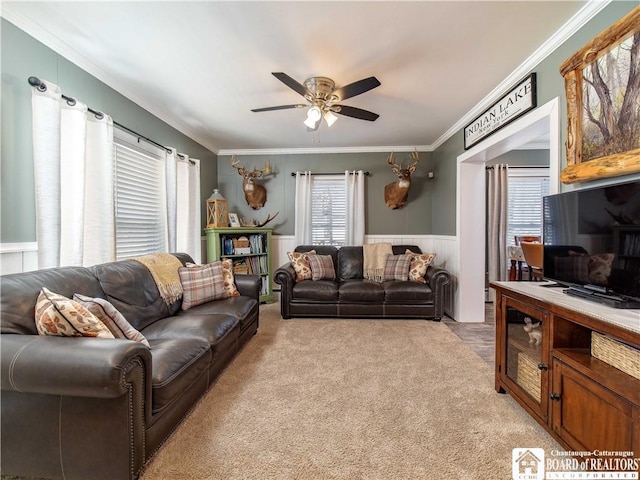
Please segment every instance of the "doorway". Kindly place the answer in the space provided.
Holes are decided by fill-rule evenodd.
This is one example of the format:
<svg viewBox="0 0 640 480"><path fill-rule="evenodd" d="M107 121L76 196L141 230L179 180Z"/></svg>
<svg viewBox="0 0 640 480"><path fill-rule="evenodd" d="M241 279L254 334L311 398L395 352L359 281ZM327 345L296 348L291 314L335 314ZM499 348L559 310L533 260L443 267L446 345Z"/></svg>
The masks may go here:
<svg viewBox="0 0 640 480"><path fill-rule="evenodd" d="M458 258L458 287L454 309L458 322L484 322L485 308L485 235L477 232L486 232L485 203L485 168L486 162L548 134L550 162L549 167L550 175L549 194L557 193L559 189L560 159L560 120L559 97L555 98L505 127L475 147L457 157L457 202L456 223Z"/></svg>

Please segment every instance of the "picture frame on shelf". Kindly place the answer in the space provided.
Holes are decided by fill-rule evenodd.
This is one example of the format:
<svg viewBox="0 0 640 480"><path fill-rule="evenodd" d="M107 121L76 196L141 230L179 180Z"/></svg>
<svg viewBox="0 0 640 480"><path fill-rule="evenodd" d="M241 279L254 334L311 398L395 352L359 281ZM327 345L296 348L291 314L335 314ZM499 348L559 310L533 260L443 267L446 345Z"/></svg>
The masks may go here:
<svg viewBox="0 0 640 480"><path fill-rule="evenodd" d="M229 213L228 215L229 219L229 223L230 227L239 227L241 226L238 215L235 213Z"/></svg>
<svg viewBox="0 0 640 480"><path fill-rule="evenodd" d="M640 47L640 7L636 7L624 17L602 32L564 62L560 67L560 72L564 79L567 105L567 135L566 146L567 166L561 173L561 182L566 183L583 182L608 177L612 177L640 172L640 114L637 108L629 108L640 101L640 89L636 87L640 69L632 67L632 51Z"/></svg>

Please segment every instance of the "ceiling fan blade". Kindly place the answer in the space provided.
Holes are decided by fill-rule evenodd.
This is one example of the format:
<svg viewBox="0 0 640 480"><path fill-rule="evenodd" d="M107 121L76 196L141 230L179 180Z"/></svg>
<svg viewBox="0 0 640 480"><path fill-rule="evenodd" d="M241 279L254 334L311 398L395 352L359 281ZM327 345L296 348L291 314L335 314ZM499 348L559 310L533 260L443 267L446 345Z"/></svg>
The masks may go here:
<svg viewBox="0 0 640 480"><path fill-rule="evenodd" d="M365 110L359 108L342 105L334 105L334 107L339 107L339 109L332 109L335 113L351 117L358 119L370 121L375 121L379 116L378 114Z"/></svg>
<svg viewBox="0 0 640 480"><path fill-rule="evenodd" d="M377 78L372 76L347 85L335 90L334 90L333 94L337 95L341 101L352 97L366 92L381 85Z"/></svg>
<svg viewBox="0 0 640 480"><path fill-rule="evenodd" d="M309 106L306 104L292 104L290 105L284 105L269 107L254 109L250 110L253 112L261 112L277 110L289 109L298 108L304 108Z"/></svg>
<svg viewBox="0 0 640 480"><path fill-rule="evenodd" d="M310 93L305 86L304 86L291 77L286 74L282 72L272 72L272 76L273 75L286 85L304 97Z"/></svg>

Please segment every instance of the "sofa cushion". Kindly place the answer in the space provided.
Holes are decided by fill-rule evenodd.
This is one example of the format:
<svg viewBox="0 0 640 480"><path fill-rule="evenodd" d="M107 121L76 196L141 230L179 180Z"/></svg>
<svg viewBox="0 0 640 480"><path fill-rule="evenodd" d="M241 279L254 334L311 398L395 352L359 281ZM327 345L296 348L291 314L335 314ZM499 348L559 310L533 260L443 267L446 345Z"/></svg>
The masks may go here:
<svg viewBox="0 0 640 480"><path fill-rule="evenodd" d="M213 347L219 343L240 321L231 315L219 314L196 314L191 310L180 315L158 320L151 325L145 328L144 333L150 339L197 338L205 341Z"/></svg>
<svg viewBox="0 0 640 480"><path fill-rule="evenodd" d="M412 252L411 250L407 249L405 253L411 256L411 262L409 272L408 279L412 281L418 281L426 284L425 275L428 267L431 263L435 257L436 253L421 254L417 254Z"/></svg>
<svg viewBox="0 0 640 480"><path fill-rule="evenodd" d="M73 299L82 305L103 322L115 338L124 338L139 342L149 348L150 346L148 342L144 336L134 328L131 325L126 319L112 304L106 300L101 298L94 298L79 294L74 294Z"/></svg>
<svg viewBox="0 0 640 480"><path fill-rule="evenodd" d="M208 369L212 354L208 341L197 338L150 339L152 360L152 410L154 414L171 404L173 400L189 389L193 382Z"/></svg>
<svg viewBox="0 0 640 480"><path fill-rule="evenodd" d="M382 284L366 280L347 280L340 285L339 290L339 298L341 302L369 302L382 303L385 297L385 293Z"/></svg>
<svg viewBox="0 0 640 480"><path fill-rule="evenodd" d="M308 280L304 280L304 281L297 283L293 286L293 300L329 301L330 302L334 302L338 300L338 284L333 281L326 281L322 280L318 281Z"/></svg>
<svg viewBox="0 0 640 480"><path fill-rule="evenodd" d="M242 325L241 329L244 330L245 326L253 322L259 313L259 303L253 298L246 296L238 296L206 303L194 307L187 311L181 311L176 315L180 316L205 315L218 314L231 316L238 319Z"/></svg>
<svg viewBox="0 0 640 480"><path fill-rule="evenodd" d="M308 252L288 252L287 254L290 260L296 275L296 282L312 278L312 273L309 261L308 254L316 254L316 250L312 250Z"/></svg>
<svg viewBox="0 0 640 480"><path fill-rule="evenodd" d="M86 307L75 301L53 292L43 287L35 307L35 321L37 330L40 335L51 336L80 336L106 338L115 338L103 322L90 312Z"/></svg>
<svg viewBox="0 0 640 480"><path fill-rule="evenodd" d="M344 246L338 252L338 271L339 279L341 282L352 279L363 279L363 266L364 262L363 255L363 247L359 246Z"/></svg>
<svg viewBox="0 0 640 480"><path fill-rule="evenodd" d="M385 264L383 275L383 281L390 280L406 281L409 273L409 267L413 256L401 254L402 255L388 255Z"/></svg>
<svg viewBox="0 0 640 480"><path fill-rule="evenodd" d="M224 286L223 269L221 261L215 261L205 265L193 265L179 268L178 272L183 289L182 310L187 310L195 306L214 300L228 297L228 292Z"/></svg>
<svg viewBox="0 0 640 480"><path fill-rule="evenodd" d="M433 301L433 293L429 285L417 282L405 281L387 281L382 284L382 288L384 289L384 297L386 302L401 303L428 303Z"/></svg>
<svg viewBox="0 0 640 480"><path fill-rule="evenodd" d="M313 281L324 280L332 281L336 279L335 269L332 257L328 255L316 255L308 255L309 262L311 269Z"/></svg>
<svg viewBox="0 0 640 480"><path fill-rule="evenodd" d="M46 287L50 290L70 298L77 292L94 297L99 296L105 298L105 294L96 278L90 269L83 267L59 267L5 275L0 276L0 321L2 333L37 335L37 331L34 319L35 306L42 287Z"/></svg>
<svg viewBox="0 0 640 480"><path fill-rule="evenodd" d="M99 265L91 267L99 280L109 302L139 331L154 321L171 315L180 308L180 301L175 302L175 307L166 305L160 294L155 282L148 269L138 261L132 260L123 260ZM77 291L81 293L87 293L81 290Z"/></svg>

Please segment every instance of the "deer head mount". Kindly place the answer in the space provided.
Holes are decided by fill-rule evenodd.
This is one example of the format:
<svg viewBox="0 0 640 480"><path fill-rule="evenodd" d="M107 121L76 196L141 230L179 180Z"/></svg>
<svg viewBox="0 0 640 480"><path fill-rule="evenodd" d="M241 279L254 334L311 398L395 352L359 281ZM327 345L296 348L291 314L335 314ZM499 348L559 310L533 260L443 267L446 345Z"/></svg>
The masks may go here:
<svg viewBox="0 0 640 480"><path fill-rule="evenodd" d="M406 169L402 164L398 165L395 160L393 151L388 157L387 162L391 167L393 173L399 178L395 181L385 186L384 195L386 206L392 209L401 208L406 204L411 183L411 175L414 172L419 161L419 156L417 151L413 151L410 156L412 162Z"/></svg>
<svg viewBox="0 0 640 480"><path fill-rule="evenodd" d="M254 168L251 172L242 167L238 167L238 161L233 154L231 161L232 167L238 170L238 174L243 177L243 189L247 203L252 209L257 210L263 207L267 199L267 194L266 189L262 185L255 183L255 179L262 177L264 173L264 169L258 169Z"/></svg>

